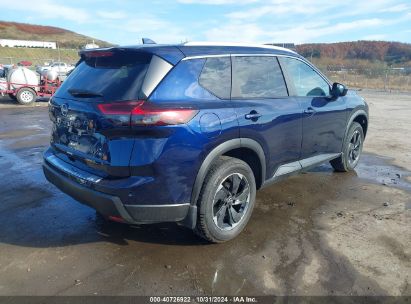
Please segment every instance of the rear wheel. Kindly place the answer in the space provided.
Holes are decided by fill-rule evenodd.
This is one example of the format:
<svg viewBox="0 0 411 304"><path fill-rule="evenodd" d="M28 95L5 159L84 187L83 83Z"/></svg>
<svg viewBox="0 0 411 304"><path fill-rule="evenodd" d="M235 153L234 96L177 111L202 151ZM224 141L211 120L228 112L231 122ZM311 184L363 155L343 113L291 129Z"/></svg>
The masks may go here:
<svg viewBox="0 0 411 304"><path fill-rule="evenodd" d="M235 238L245 227L251 215L255 203L256 187L255 179L251 168L244 162L238 159L227 157L220 157L212 166L204 182L200 195L199 202L199 210L196 231L197 234L211 242L221 243Z"/></svg>
<svg viewBox="0 0 411 304"><path fill-rule="evenodd" d="M22 88L18 90L18 92L16 96L18 103L25 105L33 103L36 99L36 93L33 89L29 88Z"/></svg>
<svg viewBox="0 0 411 304"><path fill-rule="evenodd" d="M342 155L338 158L331 161L330 162L332 166L336 171L341 172L346 172L354 170L357 165L361 155L363 146L364 139L364 135L363 130L360 124L356 122L353 122L349 129L346 137L344 141Z"/></svg>

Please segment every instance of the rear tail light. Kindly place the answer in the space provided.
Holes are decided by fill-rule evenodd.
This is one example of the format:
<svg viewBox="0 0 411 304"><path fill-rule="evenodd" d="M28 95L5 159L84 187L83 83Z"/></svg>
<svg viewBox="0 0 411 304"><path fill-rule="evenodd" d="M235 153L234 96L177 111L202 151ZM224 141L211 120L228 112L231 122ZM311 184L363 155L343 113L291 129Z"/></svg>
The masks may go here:
<svg viewBox="0 0 411 304"><path fill-rule="evenodd" d="M106 103L98 105L100 112L113 119L117 118L122 121L128 120L128 124L131 126L159 126L183 124L189 122L198 112L199 110L179 108L160 108L147 104L143 101L130 101L128 102Z"/></svg>
<svg viewBox="0 0 411 304"><path fill-rule="evenodd" d="M198 111L190 109L163 109L165 110L145 108L143 106L133 109L131 116L131 125L171 125L182 124L186 123L192 119Z"/></svg>
<svg viewBox="0 0 411 304"><path fill-rule="evenodd" d="M134 109L140 106L145 102L141 101L130 101L128 102L122 102L110 103L98 104L98 107L101 113L108 115L130 115L133 110Z"/></svg>

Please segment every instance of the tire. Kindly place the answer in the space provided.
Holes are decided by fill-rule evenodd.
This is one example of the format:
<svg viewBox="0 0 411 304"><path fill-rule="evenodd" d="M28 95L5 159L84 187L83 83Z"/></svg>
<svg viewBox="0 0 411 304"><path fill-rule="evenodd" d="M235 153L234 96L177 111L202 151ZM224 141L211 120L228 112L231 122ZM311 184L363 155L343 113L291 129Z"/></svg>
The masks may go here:
<svg viewBox="0 0 411 304"><path fill-rule="evenodd" d="M29 88L23 88L19 89L16 96L18 103L19 103L23 105L27 105L33 103L36 99L36 93L33 89Z"/></svg>
<svg viewBox="0 0 411 304"><path fill-rule="evenodd" d="M201 190L198 202L198 212L197 225L195 229L196 234L210 242L217 243L221 243L232 239L239 235L246 225L252 213L255 204L256 188L256 182L251 168L243 161L235 158L227 157L219 157L212 165L206 177Z"/></svg>
<svg viewBox="0 0 411 304"><path fill-rule="evenodd" d="M353 122L350 127L346 137L344 140L342 154L340 157L330 161L330 163L336 172L346 172L354 170L358 163L360 158L363 146L364 139L364 135L362 127L359 123Z"/></svg>

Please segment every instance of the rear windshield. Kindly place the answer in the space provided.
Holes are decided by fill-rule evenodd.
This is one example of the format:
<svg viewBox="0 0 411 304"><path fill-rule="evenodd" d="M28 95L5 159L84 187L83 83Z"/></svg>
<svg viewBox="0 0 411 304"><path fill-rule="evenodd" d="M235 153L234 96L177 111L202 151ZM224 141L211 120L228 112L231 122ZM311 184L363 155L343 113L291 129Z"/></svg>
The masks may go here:
<svg viewBox="0 0 411 304"><path fill-rule="evenodd" d="M107 101L115 101L134 100L142 97L141 88L152 57L151 54L132 52L119 51L117 52L95 52L89 56L84 56L78 65L64 82L56 94L56 96L66 98L72 98L74 97L68 92L74 90L79 91L85 91L95 93L98 98Z"/></svg>

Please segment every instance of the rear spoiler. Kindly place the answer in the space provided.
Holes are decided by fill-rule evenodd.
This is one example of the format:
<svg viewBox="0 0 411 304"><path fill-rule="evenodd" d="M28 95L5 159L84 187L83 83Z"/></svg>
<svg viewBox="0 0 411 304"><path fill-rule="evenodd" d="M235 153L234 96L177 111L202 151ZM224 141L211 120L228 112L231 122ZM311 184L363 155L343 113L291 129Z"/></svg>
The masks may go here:
<svg viewBox="0 0 411 304"><path fill-rule="evenodd" d="M96 49L83 49L78 52L80 57L80 61L83 60L87 53L92 52L112 52L118 51L141 52L148 53L159 57L163 59L174 66L182 59L185 57L185 56L177 46L169 45L161 45L150 43L140 45L123 47L94 48Z"/></svg>

